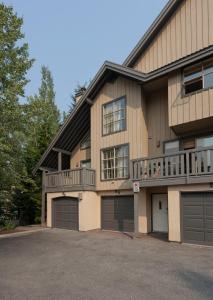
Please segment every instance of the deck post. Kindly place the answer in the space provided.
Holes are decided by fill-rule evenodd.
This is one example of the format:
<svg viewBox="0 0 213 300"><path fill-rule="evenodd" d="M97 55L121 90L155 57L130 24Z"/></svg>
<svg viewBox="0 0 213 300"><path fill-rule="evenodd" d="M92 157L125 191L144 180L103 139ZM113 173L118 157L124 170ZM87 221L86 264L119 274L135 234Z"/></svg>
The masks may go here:
<svg viewBox="0 0 213 300"><path fill-rule="evenodd" d="M139 222L138 217L139 201L139 193L134 193L134 233L136 236L139 232Z"/></svg>
<svg viewBox="0 0 213 300"><path fill-rule="evenodd" d="M58 152L58 171L61 171L62 169L62 152Z"/></svg>
<svg viewBox="0 0 213 300"><path fill-rule="evenodd" d="M46 175L45 171L42 171L42 194L41 209L41 224L42 226L46 226L45 213L45 202L46 198L45 183Z"/></svg>

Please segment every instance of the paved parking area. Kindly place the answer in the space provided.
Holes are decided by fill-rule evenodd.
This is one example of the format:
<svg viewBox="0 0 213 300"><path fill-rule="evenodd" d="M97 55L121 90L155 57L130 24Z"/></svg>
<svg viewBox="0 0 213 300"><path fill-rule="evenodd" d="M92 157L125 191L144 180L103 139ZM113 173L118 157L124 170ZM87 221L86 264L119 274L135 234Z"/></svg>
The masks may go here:
<svg viewBox="0 0 213 300"><path fill-rule="evenodd" d="M213 248L198 246L181 245L158 240L150 237L146 237L139 239L131 239L125 235L105 232L98 232L82 233L56 229L51 229L22 236L0 239L0 299L74 299L123 299L154 299L159 300L164 299L213 300Z"/></svg>

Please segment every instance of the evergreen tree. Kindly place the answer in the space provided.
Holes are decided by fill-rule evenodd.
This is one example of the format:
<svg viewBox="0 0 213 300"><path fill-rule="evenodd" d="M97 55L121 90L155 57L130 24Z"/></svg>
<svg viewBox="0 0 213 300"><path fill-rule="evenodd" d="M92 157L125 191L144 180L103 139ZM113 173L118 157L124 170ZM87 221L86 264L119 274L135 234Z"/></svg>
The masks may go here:
<svg viewBox="0 0 213 300"><path fill-rule="evenodd" d="M16 191L14 199L15 206L18 211L19 219L22 224L27 224L41 221L40 220L41 200L41 174L37 173L35 177L32 176L32 171L39 159L46 149L59 128L60 118L60 114L55 102L55 96L53 80L51 73L47 67L42 66L41 71L41 85L37 94L28 98L28 103L23 106L23 114L25 121L26 144L24 148L25 154L24 156L25 160L25 164L27 172L26 176L23 176L20 186Z"/></svg>
<svg viewBox="0 0 213 300"><path fill-rule="evenodd" d="M27 83L26 74L29 68L32 66L33 60L29 59L28 48L27 44L20 41L25 37L21 30L23 22L23 18L18 18L12 7L0 3L0 211L9 211L12 206L12 200L15 188L19 185L21 176L26 173L25 169L23 156L24 140L22 114L19 103L19 97L24 95L24 88Z"/></svg>

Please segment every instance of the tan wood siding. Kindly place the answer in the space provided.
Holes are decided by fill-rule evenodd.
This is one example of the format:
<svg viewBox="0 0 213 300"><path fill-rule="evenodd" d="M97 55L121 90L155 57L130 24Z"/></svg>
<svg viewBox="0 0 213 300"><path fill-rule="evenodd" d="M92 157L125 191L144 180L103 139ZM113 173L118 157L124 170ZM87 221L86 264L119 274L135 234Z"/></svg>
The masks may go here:
<svg viewBox="0 0 213 300"><path fill-rule="evenodd" d="M213 0L185 0L179 7L167 23L162 29L147 49L135 63L134 68L143 72L149 72L161 67L183 57L200 50L213 44Z"/></svg>
<svg viewBox="0 0 213 300"><path fill-rule="evenodd" d="M83 160L87 160L91 159L91 150L90 148L84 149L80 149L80 145L79 143L73 151L71 157L70 163L70 167L71 169L75 168L79 168L80 166L80 162Z"/></svg>
<svg viewBox="0 0 213 300"><path fill-rule="evenodd" d="M122 78L118 78L112 83L106 83L97 96L91 109L91 160L92 166L96 171L96 186L97 190L112 190L130 188L132 185L130 180L123 180L101 181L100 178L100 151L104 148L126 143L129 143L130 160L147 155L148 146L147 143L147 132L144 114L145 114L145 101L142 95L141 88L139 85L132 81ZM105 136L102 136L102 105L121 96L126 96L127 106L127 128L125 131Z"/></svg>
<svg viewBox="0 0 213 300"><path fill-rule="evenodd" d="M182 97L181 86L181 82L182 80L181 75L181 71L176 73L172 74L168 81L168 92L169 114L169 126L174 126L206 118L213 116L213 89L203 90L187 96Z"/></svg>
<svg viewBox="0 0 213 300"><path fill-rule="evenodd" d="M175 138L175 134L170 128L168 124L168 94L166 88L165 89L159 90L147 95L147 113L148 139L148 146L149 156L157 156L163 154L163 142L167 140L173 139Z"/></svg>

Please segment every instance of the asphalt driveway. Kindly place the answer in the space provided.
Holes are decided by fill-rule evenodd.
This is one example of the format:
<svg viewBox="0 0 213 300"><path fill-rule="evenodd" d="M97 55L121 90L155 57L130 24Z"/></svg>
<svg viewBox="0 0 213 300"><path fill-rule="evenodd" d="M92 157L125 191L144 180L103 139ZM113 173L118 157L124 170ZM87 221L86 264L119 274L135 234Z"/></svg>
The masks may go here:
<svg viewBox="0 0 213 300"><path fill-rule="evenodd" d="M152 238L145 237L141 239L131 239L124 235L104 232L81 233L63 230L51 229L23 236L0 239L0 299L43 299L47 300L54 299L114 299L118 300L133 299L174 299L213 300L213 248L169 243Z"/></svg>

